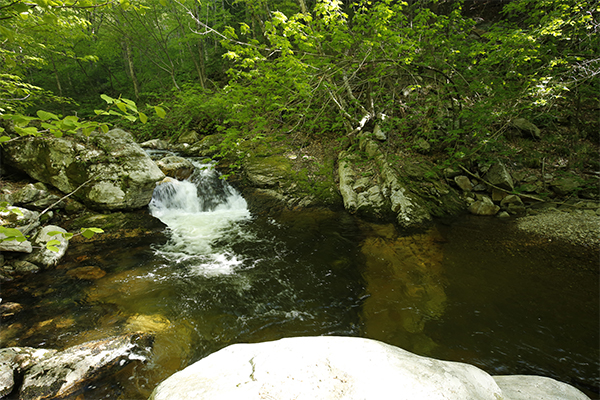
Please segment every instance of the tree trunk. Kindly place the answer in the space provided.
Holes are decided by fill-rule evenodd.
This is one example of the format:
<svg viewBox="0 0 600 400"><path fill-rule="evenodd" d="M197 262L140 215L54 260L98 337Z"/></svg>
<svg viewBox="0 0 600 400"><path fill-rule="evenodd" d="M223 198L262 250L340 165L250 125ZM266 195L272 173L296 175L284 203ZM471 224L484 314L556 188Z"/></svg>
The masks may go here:
<svg viewBox="0 0 600 400"><path fill-rule="evenodd" d="M130 77L131 77L134 88L134 92L136 101L139 100L139 85L135 74L132 56L131 52L131 48L128 41L123 41L123 45L125 49L125 54L129 72Z"/></svg>
<svg viewBox="0 0 600 400"><path fill-rule="evenodd" d="M299 2L300 7L301 11L303 14L307 14L308 12L305 0L298 0Z"/></svg>
<svg viewBox="0 0 600 400"><path fill-rule="evenodd" d="M55 62L54 57L51 53L50 57L52 64L55 77L56 81L58 94L59 94L62 98L63 94L62 88Z"/></svg>

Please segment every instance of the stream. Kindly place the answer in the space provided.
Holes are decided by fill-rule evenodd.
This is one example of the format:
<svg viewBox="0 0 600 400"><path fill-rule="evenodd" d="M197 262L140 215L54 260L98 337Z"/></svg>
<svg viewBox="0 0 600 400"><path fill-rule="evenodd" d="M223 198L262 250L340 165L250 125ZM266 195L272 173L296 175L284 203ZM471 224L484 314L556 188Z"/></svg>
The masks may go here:
<svg viewBox="0 0 600 400"><path fill-rule="evenodd" d="M132 363L116 374L90 385L78 399L146 399L157 384L175 372L228 345L243 342L257 342L295 336L320 335L358 336L377 339L422 355L474 364L492 375L515 374L541 374L574 385L592 398L599 398L600 376L600 301L597 251L520 233L509 220L467 216L441 221L426 231L408 234L397 230L392 224L371 224L344 212L326 210L282 211L272 215L255 215L249 211L245 199L209 165L195 160L196 172L186 181L171 180L158 186L148 210L168 226L169 242L127 246L118 243L93 249L71 247L59 267L36 274L35 279L7 282L2 287L3 301L19 302L28 310L3 323L0 333L1 347L18 346L61 348L130 331L153 331L156 335L152 356L146 363ZM98 279L73 279L66 272L81 265L94 265L107 273Z"/></svg>

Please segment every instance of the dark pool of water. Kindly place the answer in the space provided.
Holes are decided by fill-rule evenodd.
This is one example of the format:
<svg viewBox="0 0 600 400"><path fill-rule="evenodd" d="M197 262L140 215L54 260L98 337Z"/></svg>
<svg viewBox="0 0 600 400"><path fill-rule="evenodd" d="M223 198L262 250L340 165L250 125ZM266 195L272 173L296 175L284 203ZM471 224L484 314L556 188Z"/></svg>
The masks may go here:
<svg viewBox="0 0 600 400"><path fill-rule="evenodd" d="M68 257L56 269L2 285L2 300L20 302L26 310L3 323L2 346L64 347L133 330L145 329L157 332L153 357L146 364L134 364L86 389L82 398L145 399L160 381L193 362L232 343L272 340L284 337L310 335L344 335L376 338L423 355L471 363L492 374L542 374L574 385L596 399L600 384L598 252L517 233L510 222L485 218L466 218L443 224L428 232L408 237L389 225L370 225L344 213L317 211L280 214L277 218L255 217L228 231L213 245L233 267L231 273L207 273L191 258L168 263L151 244L130 246L121 241L107 248L71 247ZM102 278L88 281L69 278L67 271L81 265L96 265L108 273Z"/></svg>

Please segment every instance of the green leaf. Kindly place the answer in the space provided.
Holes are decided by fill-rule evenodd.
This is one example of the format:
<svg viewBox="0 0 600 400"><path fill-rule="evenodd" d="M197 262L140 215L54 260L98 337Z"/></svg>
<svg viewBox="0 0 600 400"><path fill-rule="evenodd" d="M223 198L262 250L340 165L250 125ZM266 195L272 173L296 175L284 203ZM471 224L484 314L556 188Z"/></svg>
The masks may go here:
<svg viewBox="0 0 600 400"><path fill-rule="evenodd" d="M51 231L46 234L49 236L63 235L65 233L61 231Z"/></svg>
<svg viewBox="0 0 600 400"><path fill-rule="evenodd" d="M89 125L91 126L87 126L82 129L82 133L86 136L88 136L93 132L96 127L95 125Z"/></svg>
<svg viewBox="0 0 600 400"><path fill-rule="evenodd" d="M46 248L51 251L56 252L60 251L59 250L59 248L55 246L62 244L61 243L59 240L51 240L46 243Z"/></svg>
<svg viewBox="0 0 600 400"><path fill-rule="evenodd" d="M165 110L161 107L157 106L154 106L154 109L158 117L163 118L165 118L166 114Z"/></svg>
<svg viewBox="0 0 600 400"><path fill-rule="evenodd" d="M99 228L95 228L91 227L93 228L81 228L81 233L85 238L90 239L96 233L101 233L105 232L101 229Z"/></svg>
<svg viewBox="0 0 600 400"><path fill-rule="evenodd" d="M109 128L107 124L102 124L101 126L100 124L100 129L101 129L103 133L107 133L109 130Z"/></svg>
<svg viewBox="0 0 600 400"><path fill-rule="evenodd" d="M0 138L0 143L5 142L10 140L11 138L7 136L3 136L1 137Z"/></svg>
<svg viewBox="0 0 600 400"><path fill-rule="evenodd" d="M16 126L15 125L14 130L21 136L37 136L38 132L37 128L33 127L29 127L23 128Z"/></svg>
<svg viewBox="0 0 600 400"><path fill-rule="evenodd" d="M0 242L5 241L18 240L16 241L22 242L26 240L25 236L18 229L12 228L8 228L0 227L0 233L4 234L7 237L0 239Z"/></svg>
<svg viewBox="0 0 600 400"><path fill-rule="evenodd" d="M127 111L127 107L125 103L121 102L117 102L116 104L119 109L124 113L128 112Z"/></svg>
<svg viewBox="0 0 600 400"><path fill-rule="evenodd" d="M143 124L147 123L148 118L144 113L140 112L139 114L139 118L140 120Z"/></svg>
<svg viewBox="0 0 600 400"><path fill-rule="evenodd" d="M106 100L107 104L112 104L115 100L115 99L107 95L103 94L100 96L105 102Z"/></svg>

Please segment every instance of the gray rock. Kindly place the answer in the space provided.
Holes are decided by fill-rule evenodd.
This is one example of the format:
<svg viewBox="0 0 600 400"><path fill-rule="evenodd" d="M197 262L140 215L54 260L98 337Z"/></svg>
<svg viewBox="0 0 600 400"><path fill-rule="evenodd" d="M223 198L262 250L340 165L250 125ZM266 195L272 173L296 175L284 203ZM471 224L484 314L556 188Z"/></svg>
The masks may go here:
<svg viewBox="0 0 600 400"><path fill-rule="evenodd" d="M143 148L144 148L156 150L164 150L168 149L169 145L169 144L166 140L158 139L153 139L144 142L139 145Z"/></svg>
<svg viewBox="0 0 600 400"><path fill-rule="evenodd" d="M455 170L450 167L446 167L443 172L445 177L449 179L451 179L461 174L460 172Z"/></svg>
<svg viewBox="0 0 600 400"><path fill-rule="evenodd" d="M37 349L26 347L13 347L9 348L0 349L0 398L1 398L12 392L15 384L15 375L20 374L27 369L36 363L56 353L56 350Z"/></svg>
<svg viewBox="0 0 600 400"><path fill-rule="evenodd" d="M14 270L15 273L20 274L36 273L39 272L40 268L36 265L30 262L23 260L17 260L12 263Z"/></svg>
<svg viewBox="0 0 600 400"><path fill-rule="evenodd" d="M505 191L494 188L492 188L492 194L491 192L492 198L491 196L492 201L497 202L499 202L507 196L507 194Z"/></svg>
<svg viewBox="0 0 600 400"><path fill-rule="evenodd" d="M130 134L120 129L114 129L106 133L93 133L88 137L78 134L56 138L51 136L37 137L24 137L14 142L8 142L3 145L3 150L9 163L35 179L54 186L67 195L79 188L73 195L89 207L101 210L135 209L146 206L151 199L155 183L163 179L164 175L141 147L135 142ZM87 180L88 184L80 188Z"/></svg>
<svg viewBox="0 0 600 400"><path fill-rule="evenodd" d="M523 118L517 118L512 120L512 124L522 132L536 139L541 139L541 132L539 128L529 121Z"/></svg>
<svg viewBox="0 0 600 400"><path fill-rule="evenodd" d="M152 393L149 400L183 400L268 399L289 400L293 399L346 400L411 400L418 399L441 400L490 399L523 400L527 399L570 400L583 400L588 398L571 386L546 378L524 376L510 377L493 377L478 368L464 363L443 361L417 355L396 347L375 340L351 337L296 337L270 342L250 344L234 344L214 353L166 379Z"/></svg>
<svg viewBox="0 0 600 400"><path fill-rule="evenodd" d="M494 204L490 198L486 196L481 196L481 199L476 201L469 206L469 210L472 214L486 216L495 215L500 209L500 207Z"/></svg>
<svg viewBox="0 0 600 400"><path fill-rule="evenodd" d="M182 157L176 156L169 156L163 158L156 163L157 165L166 176L174 178L180 180L184 180L191 176L194 170L194 166L192 162Z"/></svg>
<svg viewBox="0 0 600 400"><path fill-rule="evenodd" d="M85 343L81 345L66 349L40 361L26 371L20 391L20 400L39 400L47 398L60 398L68 396L76 392L92 380L97 378L103 374L122 367L134 360L144 360L147 353L152 343L152 335L139 332Z"/></svg>
<svg viewBox="0 0 600 400"><path fill-rule="evenodd" d="M514 190L514 184L511 176L508 170L504 164L499 162L491 166L485 175L484 179L490 183L503 189L510 191Z"/></svg>
<svg viewBox="0 0 600 400"><path fill-rule="evenodd" d="M441 184L434 173L434 178L429 177L431 171L427 165L423 165L407 160L403 162L401 166L397 166L397 162L390 162L380 148L377 142L365 136L360 136L360 147L368 152L373 159L366 166L359 156L348 152L340 152L338 159L338 166L339 188L346 210L352 213L357 212L368 218L384 218L395 219L400 226L407 227L416 227L431 219L433 210L443 204L445 209L438 214L446 213L458 203L458 195L445 184ZM371 178L365 179L365 172Z"/></svg>
<svg viewBox="0 0 600 400"><path fill-rule="evenodd" d="M507 195L502 199L500 203L501 207L507 207L510 205L524 206L524 204L519 196L515 195Z"/></svg>
<svg viewBox="0 0 600 400"><path fill-rule="evenodd" d="M27 240L22 242L19 242L15 240L11 240L1 241L8 237L0 232L0 252L12 252L27 253L31 253L33 250L31 242Z"/></svg>
<svg viewBox="0 0 600 400"><path fill-rule="evenodd" d="M341 152L338 157L338 165L339 189L343 199L344 207L348 212L352 213L356 212L358 203L358 196L353 187L355 183L354 178L354 172L352 168L352 164L354 160L353 156L346 152ZM364 186L360 188L362 193L366 188L366 183L363 179Z"/></svg>
<svg viewBox="0 0 600 400"><path fill-rule="evenodd" d="M0 212L0 224L8 228L17 228L21 233L26 234L40 226L39 218L40 214L39 212L20 207L15 207L9 206L8 211Z"/></svg>
<svg viewBox="0 0 600 400"><path fill-rule="evenodd" d="M263 188L277 185L282 181L288 178L292 172L290 160L285 157L279 156L270 156L266 157L252 157L245 161L245 170L247 179L254 185Z"/></svg>
<svg viewBox="0 0 600 400"><path fill-rule="evenodd" d="M357 210L360 214L360 212L374 214L380 214L384 209L386 205L386 201L381 191L381 188L377 185L369 187L371 188L358 194L357 199Z"/></svg>
<svg viewBox="0 0 600 400"><path fill-rule="evenodd" d="M219 146L224 139L224 135L216 134L214 135L206 135L203 139L184 150L184 153L188 155L204 157L211 157L219 152Z"/></svg>
<svg viewBox="0 0 600 400"><path fill-rule="evenodd" d="M44 195L44 191L37 188L32 184L28 184L12 194L12 201L13 205L25 205L33 202L39 199Z"/></svg>
<svg viewBox="0 0 600 400"><path fill-rule="evenodd" d="M514 375L510 376L493 376L493 378L501 389L505 399L510 400L588 400L590 398L577 389L570 385L545 377L537 376Z"/></svg>
<svg viewBox="0 0 600 400"><path fill-rule="evenodd" d="M463 191L470 192L473 190L473 186L469 178L463 175L459 175L461 176L456 176L454 179L455 183L459 186L459 188L463 190Z"/></svg>
<svg viewBox="0 0 600 400"><path fill-rule="evenodd" d="M373 134L374 138L380 141L384 141L387 140L387 136L386 135L378 124L374 127Z"/></svg>
<svg viewBox="0 0 600 400"><path fill-rule="evenodd" d="M567 195L574 192L580 188L580 184L579 180L573 177L565 177L554 180L551 184L552 188L557 194L562 195Z"/></svg>
<svg viewBox="0 0 600 400"><path fill-rule="evenodd" d="M488 187L488 186L483 183L479 183L473 187L473 191L478 191L480 192L487 191Z"/></svg>
<svg viewBox="0 0 600 400"><path fill-rule="evenodd" d="M68 240L59 234L55 235L49 235L50 232L56 231L64 233L68 232L60 227L53 225L47 225L40 230L33 241L35 249L31 254L26 256L24 260L37 265L43 268L46 268L57 264L60 259L64 256L68 247ZM54 251L50 250L46 247L47 243L52 240L58 240L60 244L55 244L59 251Z"/></svg>
<svg viewBox="0 0 600 400"><path fill-rule="evenodd" d="M502 209L506 210L511 214L525 214L526 210L525 206L520 197L516 195L508 195L503 198L500 204Z"/></svg>
<svg viewBox="0 0 600 400"><path fill-rule="evenodd" d="M197 132L192 130L191 130L179 136L177 142L181 144L182 143L187 143L191 144L196 142L199 140L199 136Z"/></svg>

